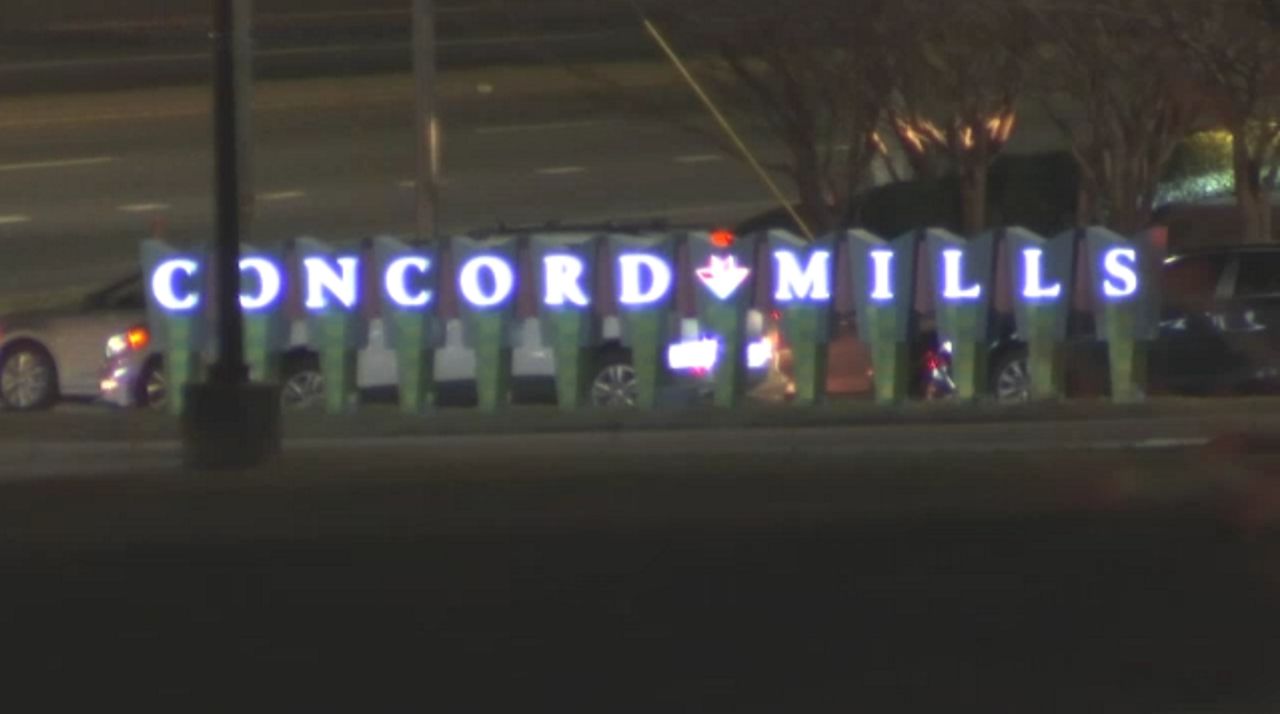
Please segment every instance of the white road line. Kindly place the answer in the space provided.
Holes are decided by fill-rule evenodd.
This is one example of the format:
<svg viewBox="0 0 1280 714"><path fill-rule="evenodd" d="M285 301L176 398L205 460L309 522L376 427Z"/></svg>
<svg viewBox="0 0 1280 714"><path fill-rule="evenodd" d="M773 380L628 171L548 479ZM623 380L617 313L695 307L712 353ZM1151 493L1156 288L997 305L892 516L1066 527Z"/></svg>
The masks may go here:
<svg viewBox="0 0 1280 714"><path fill-rule="evenodd" d="M411 190L416 188L417 184L415 180L403 180L396 182L396 186L402 189ZM452 185L453 181L451 178L443 178L437 178L437 187L443 187Z"/></svg>
<svg viewBox="0 0 1280 714"><path fill-rule="evenodd" d="M1208 438L1151 438L1137 442L1133 446L1139 449L1172 449L1192 447L1201 447L1206 446L1212 441Z"/></svg>
<svg viewBox="0 0 1280 714"><path fill-rule="evenodd" d="M119 211L130 213L138 213L157 212L167 210L170 206L165 203L160 203L142 203L122 205L118 207Z"/></svg>
<svg viewBox="0 0 1280 714"><path fill-rule="evenodd" d="M168 18L161 20L123 20L58 23L50 26L50 30L57 32L80 32L98 30L149 30L208 25L208 16L197 15ZM258 22L267 22L279 20L307 20L408 17L410 8L400 9L381 9L330 11L309 11L262 13L254 19ZM445 6L434 8L437 15L474 13L488 9L480 5L463 6Z"/></svg>
<svg viewBox="0 0 1280 714"><path fill-rule="evenodd" d="M563 130L596 126L602 122L595 120L580 120L576 121L569 121L508 125L501 125L478 127L473 131L480 135L489 135L530 132Z"/></svg>
<svg viewBox="0 0 1280 714"><path fill-rule="evenodd" d="M701 216L719 214L721 218L737 214L752 213L778 206L777 201L761 200L746 202L733 202L687 206L674 206L666 208L630 210L621 210L608 214L573 216L572 221L584 223L600 223L612 221L619 223L668 219L674 219L685 216Z"/></svg>
<svg viewBox="0 0 1280 714"><path fill-rule="evenodd" d="M7 225L13 225L31 222L31 217L26 215L16 214L10 215L0 215L0 226Z"/></svg>
<svg viewBox="0 0 1280 714"><path fill-rule="evenodd" d="M102 57L67 60L46 60L27 62L17 62L0 64L0 74L25 72L41 70L71 69L81 67L99 67L113 65L118 66L207 61L208 55L196 53L174 53L127 57ZM257 51L253 54L257 57L288 57L302 55L328 55L347 54L368 48L360 45L343 45L283 48ZM386 46L391 47L408 46L395 43Z"/></svg>
<svg viewBox="0 0 1280 714"><path fill-rule="evenodd" d="M410 13L410 8L403 9L378 9L334 11L311 11L264 13L258 20L294 20L360 18L371 18L386 17L390 18L407 17ZM198 16L201 21L208 22L207 18Z"/></svg>
<svg viewBox="0 0 1280 714"><path fill-rule="evenodd" d="M106 164L115 161L115 157L105 156L27 162L4 164L0 164L0 172L10 172L80 167Z"/></svg>
<svg viewBox="0 0 1280 714"><path fill-rule="evenodd" d="M306 196L306 192L298 190L283 191L263 193L258 195L258 200L265 202L276 202L300 199Z"/></svg>
<svg viewBox="0 0 1280 714"><path fill-rule="evenodd" d="M56 32L80 32L98 30L150 30L207 25L209 21L207 16L192 15L158 19L117 20L82 22L67 22L51 25L50 29ZM358 10L319 12L310 11L294 12L262 13L255 20L261 22L276 20L297 20L396 17L406 16L411 12L407 8L402 10Z"/></svg>
<svg viewBox="0 0 1280 714"><path fill-rule="evenodd" d="M47 60L27 62L16 62L0 64L0 75L50 69L87 67L98 68L111 65L131 65L156 63L207 62L209 55L198 53L175 53L127 57L99 57L69 60ZM499 36L456 40L442 39L437 42L437 47L468 47L501 46L523 43L540 42L566 42L611 36L611 32L584 32L543 35L527 35ZM319 56L349 54L369 50L369 45L353 44L344 45L280 48L253 52L255 57L284 57L314 55ZM408 42L391 42L377 46L388 51L410 47Z"/></svg>
<svg viewBox="0 0 1280 714"><path fill-rule="evenodd" d="M515 44L539 42L543 43L560 42L568 42L589 39L612 37L615 33L607 31L597 31L595 32L560 33L540 35L531 35L527 34L461 39L442 39L437 42L438 47L505 46Z"/></svg>
<svg viewBox="0 0 1280 714"><path fill-rule="evenodd" d="M675 163L686 164L695 164L717 162L724 160L723 155L717 154L696 154L692 155L679 156L674 159Z"/></svg>
<svg viewBox="0 0 1280 714"><path fill-rule="evenodd" d="M581 166L564 166L562 167L551 167L539 169L534 173L546 176L558 176L585 173L587 169Z"/></svg>
<svg viewBox="0 0 1280 714"><path fill-rule="evenodd" d="M434 9L437 14L459 14L481 12L488 10L489 8L478 4L476 5L454 6L438 6Z"/></svg>

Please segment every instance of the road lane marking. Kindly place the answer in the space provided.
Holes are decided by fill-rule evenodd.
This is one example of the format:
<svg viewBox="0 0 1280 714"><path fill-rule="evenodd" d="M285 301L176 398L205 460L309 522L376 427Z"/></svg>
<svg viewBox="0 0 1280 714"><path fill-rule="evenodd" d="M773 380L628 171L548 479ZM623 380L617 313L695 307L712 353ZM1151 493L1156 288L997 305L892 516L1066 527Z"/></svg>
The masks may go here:
<svg viewBox="0 0 1280 714"><path fill-rule="evenodd" d="M608 38L613 37L615 33L607 31L596 32L554 33L542 35L531 35L527 34L485 37L464 39L444 39L437 42L437 47L468 47L498 45L508 45L528 43L569 42L581 40Z"/></svg>
<svg viewBox="0 0 1280 714"><path fill-rule="evenodd" d="M16 214L10 215L0 215L0 226L20 224L31 222L31 217L26 215Z"/></svg>
<svg viewBox="0 0 1280 714"><path fill-rule="evenodd" d="M595 120L579 120L575 121L567 121L509 125L500 125L479 127L474 130L475 134L486 135L563 130L569 129L590 127L598 125L602 122Z"/></svg>
<svg viewBox="0 0 1280 714"><path fill-rule="evenodd" d="M100 123L110 121L146 121L204 116L209 112L205 110L171 110L171 111L104 113L89 115L52 117L34 120L21 119L10 121L0 121L0 130L23 129L34 129L57 126Z"/></svg>
<svg viewBox="0 0 1280 714"><path fill-rule="evenodd" d="M105 156L38 161L4 164L0 164L0 172L11 172L91 166L106 164L115 161L115 157Z"/></svg>
<svg viewBox="0 0 1280 714"><path fill-rule="evenodd" d="M134 65L186 63L204 62L208 60L208 54L190 53L174 53L124 57L101 57L67 60L45 60L25 62L13 62L0 64L0 74L19 74L32 71L103 67L112 65L127 66ZM368 48L360 45L346 44L342 45L287 48L254 51L254 57L286 57L312 55L331 55L350 54ZM385 46L389 49L407 47L408 43L391 43Z"/></svg>
<svg viewBox="0 0 1280 714"><path fill-rule="evenodd" d="M50 26L50 30L57 32L162 30L178 27L206 27L210 20L205 14L158 19L113 20L57 23ZM255 17L255 23L268 24L275 21L317 20L373 18L406 18L412 13L409 8L399 9L383 9L320 11L305 11L262 13ZM435 14L440 15L476 13L489 9L481 5L435 7Z"/></svg>
<svg viewBox="0 0 1280 714"><path fill-rule="evenodd" d="M295 190L287 190L285 191L271 192L259 194L257 198L261 201L266 202L276 202L300 199L306 196L305 191Z"/></svg>
<svg viewBox="0 0 1280 714"><path fill-rule="evenodd" d="M169 209L169 204L154 202L152 203L146 203L128 204L119 206L117 210L128 213L142 213L163 211Z"/></svg>
<svg viewBox="0 0 1280 714"><path fill-rule="evenodd" d="M0 64L0 74L17 74L31 71L82 68L102 68L109 65L128 65L183 62L188 63L207 62L210 56L200 53L174 53L124 57L93 57L69 60L45 60L25 62L13 62ZM437 47L469 47L502 46L525 43L569 42L581 40L611 37L614 33L608 32L583 32L540 35L510 35L462 39L442 39L436 42ZM258 50L252 53L255 58L268 57L317 56L351 54L376 49L391 53L411 47L410 42L388 42L375 45L351 44Z"/></svg>
<svg viewBox="0 0 1280 714"><path fill-rule="evenodd" d="M740 202L732 202L649 209L621 210L606 214L586 214L574 216L566 220L574 222L587 223L658 221L684 216L695 216L719 214L721 218L735 214L752 213L778 206L776 201L763 199L758 201Z"/></svg>
<svg viewBox="0 0 1280 714"><path fill-rule="evenodd" d="M686 164L694 164L718 162L724 159L723 155L717 154L695 154L691 155L679 156L674 159L675 163Z"/></svg>
<svg viewBox="0 0 1280 714"><path fill-rule="evenodd" d="M416 189L417 185L416 180L402 180L395 183L398 188L409 190ZM454 181L450 178L442 178L437 178L436 183L437 187L443 187L451 185Z"/></svg>
<svg viewBox="0 0 1280 714"><path fill-rule="evenodd" d="M551 167L539 169L534 173L546 176L559 176L585 173L587 169L581 166L564 166L562 167Z"/></svg>
<svg viewBox="0 0 1280 714"><path fill-rule="evenodd" d="M202 15L192 15L155 19L110 20L79 22L64 22L51 25L49 29L55 32L118 31L160 30L195 26L202 27L209 25L209 17ZM373 18L384 17L391 18L404 17L410 15L410 9L384 9L335 11L310 11L263 13L255 17L255 22L263 23L278 20L307 20Z"/></svg>
<svg viewBox="0 0 1280 714"><path fill-rule="evenodd" d="M1151 438L1136 442L1133 447L1140 449L1151 449L1155 450L1172 449L1207 446L1212 441L1208 438L1201 437L1195 438L1185 438L1170 437L1166 438Z"/></svg>

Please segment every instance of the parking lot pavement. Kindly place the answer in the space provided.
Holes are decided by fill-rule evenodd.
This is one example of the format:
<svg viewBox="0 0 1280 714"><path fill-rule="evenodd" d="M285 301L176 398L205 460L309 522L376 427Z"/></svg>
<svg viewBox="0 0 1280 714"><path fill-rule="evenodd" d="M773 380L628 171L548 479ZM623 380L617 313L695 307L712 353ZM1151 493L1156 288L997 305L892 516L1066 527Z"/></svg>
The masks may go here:
<svg viewBox="0 0 1280 714"><path fill-rule="evenodd" d="M102 528L117 544L163 531L191 533L193 537L286 537L296 522L271 518L251 508L249 517L228 520L223 510L258 503L269 510L329 501L337 493L348 493L350 511L333 512L326 522L333 527L363 529L486 529L500 525L474 520L477 508L502 504L496 516L509 527L597 527L739 518L764 522L878 518L901 513L1003 513L1010 509L1109 508L1118 504L1195 502L1203 505L1266 474L1280 456L1224 455L1205 445L1143 449L1043 445L1028 451L963 449L938 434L915 432L911 439L939 441L930 450L890 444L874 446L856 430L741 431L426 437L340 443L294 439L276 461L241 474L183 474L178 442L7 446L0 513L10 543L52 527L90 538ZM363 498L379 503L380 521L358 516ZM386 496L398 492L414 495L405 501ZM486 503L490 489L498 501Z"/></svg>
<svg viewBox="0 0 1280 714"><path fill-rule="evenodd" d="M304 702L359 711L434 707L462 711L524 708L582 711L1061 711L1065 712L1278 711L1276 640L1280 606L1280 454L1237 452L1249 439L1205 436L1275 424L1265 403L1217 404L1153 403L1140 410L1100 410L1097 405L1010 411L999 422L977 410L902 410L896 421L858 422L840 409L665 415L675 424L700 416L702 429L615 428L569 431L575 420L538 407L487 418L463 410L414 421L383 407L342 418L292 415L284 455L273 464L242 474L181 474L175 421L162 415L65 409L32 418L0 415L1 625L25 672L83 682L102 677L109 685L44 691L41 702L77 692L139 695L178 711L235 708L218 700L271 691L292 711ZM461 433L488 422L491 433Z"/></svg>
<svg viewBox="0 0 1280 714"><path fill-rule="evenodd" d="M1226 459L1209 449L1006 452L852 453L838 429L422 438L360 448L303 442L274 467L236 478L124 478L107 481L45 480L0 484L0 564L7 576L0 609L8 646L24 654L21 672L107 678L108 688L55 688L41 702L78 690L100 699L121 690L184 712L254 691L285 697L291 710L304 701L353 710L399 710L410 702L462 711L527 708L593 711L1065 711L1276 711L1277 543L1241 528L1241 516L1266 524L1234 505L1260 502L1268 460ZM775 436L802 442L793 449L772 442ZM83 451L67 461L107 460Z"/></svg>

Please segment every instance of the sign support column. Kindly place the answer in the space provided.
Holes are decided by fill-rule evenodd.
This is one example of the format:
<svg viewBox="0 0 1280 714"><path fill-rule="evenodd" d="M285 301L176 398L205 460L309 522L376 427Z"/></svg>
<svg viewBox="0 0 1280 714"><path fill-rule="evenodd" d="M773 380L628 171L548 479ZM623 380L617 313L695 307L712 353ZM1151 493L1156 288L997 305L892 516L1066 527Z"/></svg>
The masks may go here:
<svg viewBox="0 0 1280 714"><path fill-rule="evenodd" d="M898 404L908 399L910 385L910 340L913 333L917 267L918 233L911 232L888 242L864 230L854 230L847 233L845 238L854 291L858 338L869 346L871 350L876 403L883 405Z"/></svg>
<svg viewBox="0 0 1280 714"><path fill-rule="evenodd" d="M1118 403L1131 403L1144 401L1148 386L1148 344L1157 336L1159 329L1161 288L1159 281L1162 258L1150 233L1131 241L1104 228L1087 229L1086 237L1094 275L1095 324L1098 337L1108 343L1111 398Z"/></svg>
<svg viewBox="0 0 1280 714"><path fill-rule="evenodd" d="M714 370L714 404L719 407L732 407L737 405L744 391L746 376L746 315L752 295L756 240L754 236L727 238L721 234L694 233L689 236L688 243L691 261L696 268L698 283L695 294L699 320L702 328L712 331L720 346Z"/></svg>
<svg viewBox="0 0 1280 714"><path fill-rule="evenodd" d="M566 411L576 410L586 402L598 337L595 317L591 309L594 303L594 286L600 239L596 235L581 236L549 234L533 236L531 248L534 260L539 299L538 315L543 344L551 344L555 356L557 400L559 407Z"/></svg>
<svg viewBox="0 0 1280 714"><path fill-rule="evenodd" d="M504 236L481 240L459 235L451 240L451 255L455 266L464 331L464 341L475 353L475 377L478 407L483 412L494 412L507 403L510 393L513 342L512 329L516 319L516 292L519 250L517 236Z"/></svg>
<svg viewBox="0 0 1280 714"><path fill-rule="evenodd" d="M935 279L938 327L943 337L953 342L952 361L957 397L960 401L972 401L985 395L988 389L988 336L994 279L996 235L991 232L968 241L943 229L931 229L926 233Z"/></svg>
<svg viewBox="0 0 1280 714"><path fill-rule="evenodd" d="M1071 302L1069 290L1076 283L1074 274L1076 234L1073 230L1048 241L1021 228L1012 228L1005 232L1014 279L1015 318L1018 331L1028 346L1028 362L1031 398L1035 400L1053 400L1065 397L1065 357L1064 350Z"/></svg>
<svg viewBox="0 0 1280 714"><path fill-rule="evenodd" d="M614 272L614 285L619 290L618 309L623 344L631 350L632 364L636 374L636 400L638 408L647 410L656 408L660 385L667 379L666 358L676 291L674 277L677 253L675 240L671 235L637 236L614 234L609 237L610 256Z"/></svg>
<svg viewBox="0 0 1280 714"><path fill-rule="evenodd" d="M828 237L811 242L782 231L771 231L767 236L773 267L773 299L781 315L780 328L791 349L795 392L794 404L812 405L825 398L835 276L836 247L834 238Z"/></svg>

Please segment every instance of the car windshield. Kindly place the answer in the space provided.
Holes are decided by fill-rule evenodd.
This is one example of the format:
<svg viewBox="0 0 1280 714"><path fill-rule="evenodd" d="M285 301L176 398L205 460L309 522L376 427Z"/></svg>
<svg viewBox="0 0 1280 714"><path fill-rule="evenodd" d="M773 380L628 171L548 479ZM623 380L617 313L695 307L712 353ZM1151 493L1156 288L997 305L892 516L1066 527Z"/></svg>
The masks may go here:
<svg viewBox="0 0 1280 714"><path fill-rule="evenodd" d="M950 712L1280 712L1280 0L1 0L0 21L0 610L11 711L155 702L168 711Z"/></svg>
<svg viewBox="0 0 1280 714"><path fill-rule="evenodd" d="M145 300L144 287L140 275L133 275L121 280L117 280L91 293L86 300L87 304L97 307L117 308L142 310L145 306Z"/></svg>

